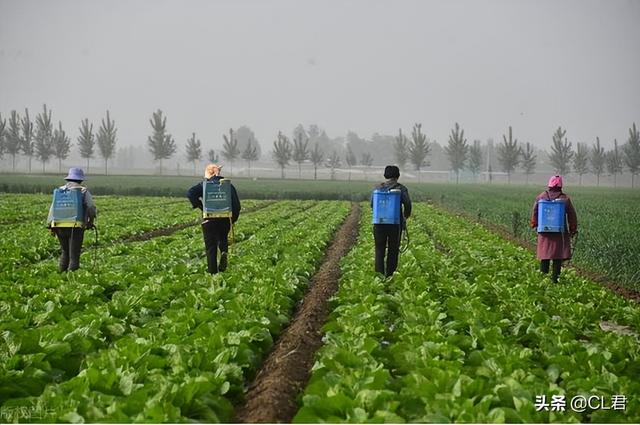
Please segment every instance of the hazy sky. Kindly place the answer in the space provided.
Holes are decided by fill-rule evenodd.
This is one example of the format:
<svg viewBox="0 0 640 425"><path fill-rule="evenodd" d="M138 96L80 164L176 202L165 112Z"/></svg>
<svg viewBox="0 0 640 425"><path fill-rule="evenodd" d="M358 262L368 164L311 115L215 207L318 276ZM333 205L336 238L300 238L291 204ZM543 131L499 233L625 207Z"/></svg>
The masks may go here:
<svg viewBox="0 0 640 425"><path fill-rule="evenodd" d="M174 1L0 0L0 112L4 118L11 110L29 108L33 117L45 102L75 140L81 119L86 117L97 123L108 108L119 129L118 146L146 143L152 111L160 108L168 115L168 129L181 147L194 130L206 147L222 145L222 135L229 127L250 126L264 147L271 145L279 129L289 134L298 123L320 125L331 137L344 136L349 129L368 139L375 132L394 135L401 126L408 133L414 122L421 122L429 138L445 144L455 121L461 124L468 140L493 138L499 140L510 124L517 138L547 148L558 125L567 128L569 141L593 143L597 135L608 148L614 139L626 141L631 123L640 124L640 0L517 1L509 0L427 1L372 1L282 0Z"/></svg>

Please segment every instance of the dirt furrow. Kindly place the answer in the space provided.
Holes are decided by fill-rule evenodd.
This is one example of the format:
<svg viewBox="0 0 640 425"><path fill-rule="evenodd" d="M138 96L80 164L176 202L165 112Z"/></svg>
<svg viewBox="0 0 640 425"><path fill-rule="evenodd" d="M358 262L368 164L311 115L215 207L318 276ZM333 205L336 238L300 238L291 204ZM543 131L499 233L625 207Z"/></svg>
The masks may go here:
<svg viewBox="0 0 640 425"><path fill-rule="evenodd" d="M245 404L239 407L236 414L236 421L244 423L269 423L290 422L298 409L296 399L308 381L315 354L322 344L321 328L326 321L329 313L328 301L337 290L341 271L338 263L349 251L357 239L360 214L360 205L353 204L351 211L337 232L325 255L323 262L311 281L310 288L297 310L291 323L276 342L272 351L267 358L253 383L249 386L245 399Z"/></svg>

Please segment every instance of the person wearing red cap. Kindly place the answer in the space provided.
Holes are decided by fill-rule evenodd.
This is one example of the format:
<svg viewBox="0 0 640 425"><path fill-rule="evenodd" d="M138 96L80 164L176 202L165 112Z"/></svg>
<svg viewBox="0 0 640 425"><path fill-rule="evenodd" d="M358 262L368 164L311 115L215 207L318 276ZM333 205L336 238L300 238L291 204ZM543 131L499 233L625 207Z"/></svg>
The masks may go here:
<svg viewBox="0 0 640 425"><path fill-rule="evenodd" d="M571 237L576 235L578 231L578 224L576 212L569 196L562 192L563 182L561 176L555 175L550 178L548 182L548 188L537 196L531 214L531 228L538 228L537 245L537 257L540 261L540 271L545 274L549 272L550 264L552 261L552 281L557 284L563 261L571 258L572 254L571 241ZM539 229L539 205L540 201L560 201L564 203L564 222L561 231L553 231L547 232L543 229Z"/></svg>
<svg viewBox="0 0 640 425"><path fill-rule="evenodd" d="M97 212L91 193L82 184L85 179L84 171L80 168L70 168L68 174L65 178L66 184L54 190L54 198L50 208L47 222L49 230L58 238L61 248L61 255L59 261L59 272L76 271L80 265L80 256L83 244L84 230L93 228Z"/></svg>

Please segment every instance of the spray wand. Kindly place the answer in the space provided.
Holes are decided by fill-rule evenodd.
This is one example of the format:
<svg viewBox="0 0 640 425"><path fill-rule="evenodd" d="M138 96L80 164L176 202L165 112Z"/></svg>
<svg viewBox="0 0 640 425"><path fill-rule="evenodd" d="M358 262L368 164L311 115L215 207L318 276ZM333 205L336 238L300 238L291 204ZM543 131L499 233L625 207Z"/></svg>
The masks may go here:
<svg viewBox="0 0 640 425"><path fill-rule="evenodd" d="M400 252L404 253L405 252L406 252L409 246L410 240L409 234L407 226L406 220L403 220L401 224L401 232L402 234L401 239L401 243Z"/></svg>

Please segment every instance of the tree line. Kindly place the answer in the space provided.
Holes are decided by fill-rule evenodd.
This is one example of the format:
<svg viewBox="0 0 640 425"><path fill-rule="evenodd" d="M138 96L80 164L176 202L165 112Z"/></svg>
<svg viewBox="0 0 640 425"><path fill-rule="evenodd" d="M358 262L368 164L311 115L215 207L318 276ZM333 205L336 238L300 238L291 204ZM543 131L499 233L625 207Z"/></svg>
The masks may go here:
<svg viewBox="0 0 640 425"><path fill-rule="evenodd" d="M291 139L279 130L272 144L271 158L281 170L281 177L285 178L285 169L292 163L297 164L298 178L302 177L302 163L311 163L316 180L318 167L329 168L331 179L335 178L336 170L346 165L350 181L352 167L362 165L366 169L373 166L374 154L366 148L366 143L353 132L348 133L344 157L331 144L332 140L317 125L310 125L306 130L301 124L294 129ZM621 147L614 139L614 147L607 151L601 146L599 136L592 145L578 142L574 149L567 137L567 130L560 127L553 133L547 160L555 172L564 175L572 172L578 175L581 183L584 175L594 173L599 186L601 176L606 172L614 177L614 186L617 185L617 176L627 169L631 174L633 188L636 175L640 172L640 137L634 122L627 140ZM45 105L32 122L27 108L22 116L14 109L7 118L0 117L0 159L6 154L12 157L12 168L14 172L16 155L23 154L28 158L28 169L30 173L32 157L42 162L43 169L52 158L58 159L58 170L71 151L72 142L64 130L61 122L54 128L51 110ZM184 146L187 161L192 162L196 174L198 162L205 156L208 161L217 163L221 155L229 165L229 173L233 174L233 164L240 160L246 161L249 177L252 164L261 158L261 148L250 128L243 126L236 130L231 129L221 136L224 142L219 153L212 148L205 153L200 140L193 131ZM485 170L491 180L494 164L485 152L490 146L483 147L479 139L469 143L461 126L456 122L448 137L448 141L443 150L458 184L462 170L467 170L475 176ZM81 120L77 145L79 156L87 161L87 171L91 161L98 152L104 161L104 171L108 174L108 161L114 157L118 130L108 110L94 135L94 124L86 118ZM408 137L401 128L389 143L396 163L404 171L410 166L420 174L421 169L430 165L430 156L435 142L428 139L420 123L415 123ZM518 142L510 125L496 148L498 170L506 173L509 184L513 172L520 168L528 180L535 171L539 159L532 144ZM167 129L167 117L158 109L150 117L151 134L147 140L147 147L154 160L158 162L161 175L164 161L169 159L179 150L175 140ZM355 150L360 150L360 157L356 156Z"/></svg>
<svg viewBox="0 0 640 425"><path fill-rule="evenodd" d="M592 146L577 142L575 151L566 135L567 131L560 126L553 134L548 159L549 163L557 174L566 175L573 172L579 176L580 185L584 175L590 173L595 174L599 186L600 176L606 172L614 177L614 187L618 176L626 169L631 173L633 188L635 177L640 171L640 137L635 122L629 129L629 136L626 143L620 148L616 139L612 150L607 151L601 146L599 136ZM502 141L497 147L497 162L500 170L507 174L507 182L511 182L511 174L520 166L527 179L535 172L538 159L532 144L528 142L521 144L513 135L513 127L509 126L507 132L502 135ZM480 173L484 164L483 152L480 140L474 140L473 144L468 143L463 130L456 122L448 138L448 143L444 149L452 170L456 175L456 183L458 183L461 170L467 169L474 175ZM394 153L397 164L403 169L409 162L416 171L429 164L427 158L430 152L430 143L422 132L421 124L415 124L409 140L400 129L394 144ZM487 170L491 179L492 163L487 163Z"/></svg>
<svg viewBox="0 0 640 425"><path fill-rule="evenodd" d="M34 122L31 118L27 107L22 117L17 111L12 110L8 118L3 118L0 113L0 159L6 154L12 157L12 170L15 171L16 157L20 153L26 156L28 161L28 172L32 171L32 158L41 161L43 173L47 163L54 158L58 160L58 171L61 171L62 160L67 159L71 151L72 141L63 128L62 122L58 120L58 126L54 128L52 112L45 104L41 112L36 115ZM105 119L101 120L101 125L94 136L93 131L93 125L86 119L82 120L79 128L78 147L81 158L87 159L87 169L89 166L89 159L94 158L96 145L105 163L105 174L107 170L107 162L114 156L117 137L117 130L108 110Z"/></svg>

